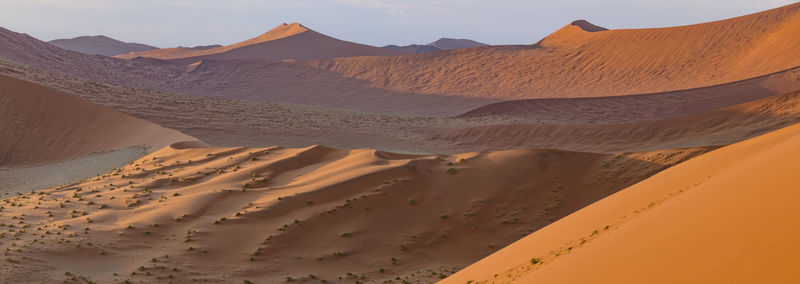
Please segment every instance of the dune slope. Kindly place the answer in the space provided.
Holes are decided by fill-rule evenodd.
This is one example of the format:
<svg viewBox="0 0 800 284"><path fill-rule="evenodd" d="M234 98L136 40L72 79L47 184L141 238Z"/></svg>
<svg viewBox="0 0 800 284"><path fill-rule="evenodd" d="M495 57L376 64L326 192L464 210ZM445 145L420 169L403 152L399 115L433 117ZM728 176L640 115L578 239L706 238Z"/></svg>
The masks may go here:
<svg viewBox="0 0 800 284"><path fill-rule="evenodd" d="M319 60L274 62L282 58L310 59L320 54L326 57L366 55L350 43L335 40L299 26L290 25L238 45L191 51L203 55L173 60L145 59L125 60L70 53L24 35L0 29L0 59L93 81L162 92L320 106L388 114L438 116L458 115L476 107L508 99L596 97L654 93L696 88L736 82L800 66L799 3L764 12L717 22L661 29L606 30L578 20L534 45L482 47L402 56L365 56ZM371 55L385 55L389 50L372 47L363 48L382 51ZM238 60L260 56L265 60ZM693 101L683 101L684 105L692 105Z"/></svg>
<svg viewBox="0 0 800 284"><path fill-rule="evenodd" d="M0 166L27 165L58 161L77 157L97 152L122 149L135 145L139 145L157 149L174 142L195 139L176 131L164 128L152 123L131 117L108 108L93 104L72 96L60 93L54 90L21 80L0 75Z"/></svg>
<svg viewBox="0 0 800 284"><path fill-rule="evenodd" d="M447 279L443 283L576 283L598 282L605 283L716 283L791 282L797 280L800 274L794 267L800 252L796 237L800 230L798 204L800 195L794 186L800 181L796 173L800 168L794 161L800 156L800 125L794 125L774 132L723 148L676 166L568 216L476 263Z"/></svg>
<svg viewBox="0 0 800 284"><path fill-rule="evenodd" d="M611 155L539 150L525 150L426 156L406 155L370 150L340 150L319 146L301 148L198 148L190 143L178 143L104 175L55 188L4 199L5 208L0 215L1 231L17 239L0 243L0 249L8 249L0 268L5 278L12 281L57 281L85 277L91 281L176 282L198 281L275 283L293 279L340 281L380 281L400 278L409 281L433 281L448 275L535 230L665 168L707 151L703 148Z"/></svg>
<svg viewBox="0 0 800 284"><path fill-rule="evenodd" d="M349 58L316 61L314 66L366 81L373 86L404 92L512 99L535 98L592 97L660 92L708 86L742 80L800 66L800 3L759 13L721 21L688 26L652 29L603 30L588 23L579 21L568 25L534 45L484 47L402 57Z"/></svg>
<svg viewBox="0 0 800 284"><path fill-rule="evenodd" d="M297 23L289 24L284 23L257 37L231 45L207 49L171 48L136 52L117 56L117 58L130 59L142 57L161 59L169 59L188 64L203 60L274 60L292 59L303 60L358 56L389 55L400 55L400 52L339 40L319 33L309 29Z"/></svg>

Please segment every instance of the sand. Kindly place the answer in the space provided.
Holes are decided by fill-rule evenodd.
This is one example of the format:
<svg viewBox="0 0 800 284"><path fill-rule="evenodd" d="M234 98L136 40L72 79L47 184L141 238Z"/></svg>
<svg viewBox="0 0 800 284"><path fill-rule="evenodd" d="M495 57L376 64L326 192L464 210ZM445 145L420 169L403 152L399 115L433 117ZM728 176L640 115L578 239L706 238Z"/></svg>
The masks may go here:
<svg viewBox="0 0 800 284"><path fill-rule="evenodd" d="M797 122L797 96L791 93L769 97L760 101L742 104L738 111L710 110L720 104L712 100L705 112L673 118L656 119L634 100L624 101L628 111L619 113L579 112L580 108L563 108L564 112L539 120L538 116L432 118L380 115L303 106L205 98L181 95L150 92L104 85L13 66L9 66L31 80L37 80L55 88L63 89L82 98L190 135L213 145L222 146L245 146L276 145L288 147L304 147L323 143L333 147L350 149L365 148L398 152L430 154L434 153L453 154L466 152L526 148L544 148L579 151L613 153L730 144L774 130ZM759 83L750 89L765 95L772 93L768 84ZM778 82L794 82L793 77L788 73L774 78ZM591 119L563 115L571 110ZM695 110L703 109L702 104L696 104ZM740 100L735 95L726 100ZM587 106L578 102L577 106Z"/></svg>
<svg viewBox="0 0 800 284"><path fill-rule="evenodd" d="M64 161L47 163L43 165L22 167L0 168L0 194L5 196L53 187L99 175L125 165L131 161L139 158L147 153L147 149L140 146L132 146L124 149L92 154Z"/></svg>
<svg viewBox="0 0 800 284"><path fill-rule="evenodd" d="M0 272L6 282L189 282L248 283L304 282L447 283L518 283L785 282L799 278L792 266L797 257L794 176L800 118L800 76L797 57L800 4L718 22L662 29L609 30L579 19L533 45L479 47L397 56L382 49L336 40L296 24L285 24L251 40L232 45L155 50L152 58L129 56L125 59L76 53L0 28L0 134L2 164L14 167L0 170L0 188L10 196L0 200L0 250L5 250Z"/></svg>
<svg viewBox="0 0 800 284"><path fill-rule="evenodd" d="M315 32L298 23L288 24L284 23L257 37L231 45L207 49L171 48L137 52L116 56L123 59L133 59L140 57L171 60L185 64L189 64L205 60L262 60L275 61L289 59L305 60L355 56L388 55L397 55L401 53L385 49L343 41Z"/></svg>
<svg viewBox="0 0 800 284"><path fill-rule="evenodd" d="M762 136L722 148L667 170L585 208L519 241L447 279L443 283L528 283L581 283L590 282L613 283L714 283L793 282L800 276L794 266L800 251L795 243L800 228L796 222L798 194L794 187L797 182L795 158L800 154L796 146L800 138L800 126L796 125Z"/></svg>
<svg viewBox="0 0 800 284"><path fill-rule="evenodd" d="M314 66L368 82L374 87L397 91L427 94L447 94L472 97L512 99L542 98L593 97L652 93L709 86L742 80L799 66L797 52L800 45L800 3L759 13L721 21L688 26L652 29L628 29L591 32L571 23L533 45L482 47L399 57L357 58L330 59L316 62Z"/></svg>
<svg viewBox="0 0 800 284"><path fill-rule="evenodd" d="M0 75L0 166L34 165L65 160L87 155L93 153L121 149L136 145L140 145L155 150L175 142L196 139L176 131L164 128L150 122L135 118L54 90L21 80Z"/></svg>
<svg viewBox="0 0 800 284"><path fill-rule="evenodd" d="M298 55L287 56L301 60L276 61L295 51L312 57L323 54L335 57L365 55L347 47L353 45L334 40L310 30L287 37L249 45L209 56L221 57L202 61L198 58L177 62L153 59L127 60L100 58L68 52L21 34L0 30L3 44L0 48L0 59L95 82L162 92L250 100L300 104L383 114L420 116L444 116L457 115L483 105L511 99L598 97L656 93L712 86L744 80L800 66L797 29L799 3L739 18L689 26L655 29L614 30L590 32L571 24L535 45L481 47L403 56L366 56L305 61ZM224 55L241 49L244 58L250 54L270 57L263 60L239 60L240 56ZM300 43L305 41L319 43L312 45ZM329 52L345 52L337 55Z"/></svg>
<svg viewBox="0 0 800 284"><path fill-rule="evenodd" d="M432 281L452 273L535 230L661 170L710 150L705 148L611 155L541 150L524 150L427 156L396 154L372 150L341 150L319 146L304 148L197 148L191 143L178 143L100 176L7 199L0 217L0 230L18 239L0 243L0 248L9 248L0 267L7 280L51 282L83 277L93 281L203 281L275 283L289 278L298 279L360 279L378 282L399 277L410 280Z"/></svg>

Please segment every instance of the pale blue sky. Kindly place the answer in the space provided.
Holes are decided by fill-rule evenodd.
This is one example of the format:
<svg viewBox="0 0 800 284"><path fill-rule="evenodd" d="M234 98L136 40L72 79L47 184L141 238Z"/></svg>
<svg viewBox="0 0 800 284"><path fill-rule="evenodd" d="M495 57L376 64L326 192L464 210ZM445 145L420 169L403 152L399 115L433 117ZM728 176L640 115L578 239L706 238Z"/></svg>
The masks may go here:
<svg viewBox="0 0 800 284"><path fill-rule="evenodd" d="M316 31L346 40L374 45L426 43L442 37L468 38L491 44L530 44L575 19L586 19L598 25L610 28L638 28L683 25L722 19L765 10L797 2L793 0L595 0L495 0L491 1L465 0L252 0L0 0L0 26L19 32L24 32L43 40L102 34L126 41L143 43L163 47L182 45L229 44L256 36L283 22L299 22Z"/></svg>

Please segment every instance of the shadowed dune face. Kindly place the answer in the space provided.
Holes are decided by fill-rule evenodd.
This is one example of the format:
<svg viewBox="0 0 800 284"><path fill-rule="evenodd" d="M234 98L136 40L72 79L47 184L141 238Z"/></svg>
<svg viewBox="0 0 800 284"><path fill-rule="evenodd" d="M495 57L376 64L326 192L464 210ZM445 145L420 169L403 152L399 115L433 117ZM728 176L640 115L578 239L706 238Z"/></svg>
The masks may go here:
<svg viewBox="0 0 800 284"><path fill-rule="evenodd" d="M0 75L0 166L13 166L28 165L59 161L98 152L123 149L134 145L159 148L176 141L196 139L176 131L164 128L152 123L131 117L108 108L93 104L72 96L28 82Z"/></svg>
<svg viewBox="0 0 800 284"><path fill-rule="evenodd" d="M593 24L585 20L578 20L573 22L569 25L580 27L583 31L590 32L594 32L607 31L608 29Z"/></svg>
<svg viewBox="0 0 800 284"><path fill-rule="evenodd" d="M226 52L238 48L246 46L293 36L310 31L299 23L288 24L284 23L257 37L238 43L226 46L212 46L208 48L203 47L197 48L189 48L183 47L171 48L167 48L138 52L132 52L127 54L116 56L117 58L128 59L132 59L138 57L143 57L161 59L175 59L215 54Z"/></svg>
<svg viewBox="0 0 800 284"><path fill-rule="evenodd" d="M590 124L515 124L483 126L454 130L436 135L431 139L458 145L478 145L493 149L503 149L525 147L557 148L578 151L590 150L597 152L636 151L685 147L692 145L726 145L757 136L800 122L800 91L774 96L714 111L658 120L622 123Z"/></svg>
<svg viewBox="0 0 800 284"><path fill-rule="evenodd" d="M710 111L714 107L705 108L706 113L698 113L688 117L650 120L652 115L641 107L638 100L626 101L619 116L580 114L595 119L581 120L559 113L544 120L535 117L531 120L498 117L424 118L387 116L308 107L207 98L152 92L102 85L10 65L1 65L0 72L42 81L96 103L114 108L133 116L152 121L169 128L178 130L214 145L235 146L281 145L299 147L322 143L340 148L373 148L412 153L453 153L527 147L596 152L619 152L730 144L797 122L796 96L789 94L766 99L754 103L740 111ZM752 89L770 92L772 84L760 83ZM580 109L568 105L561 110L579 113ZM174 116L178 111L184 116ZM704 109L698 105L692 109ZM616 104L612 99L608 105Z"/></svg>
<svg viewBox="0 0 800 284"><path fill-rule="evenodd" d="M708 112L800 90L800 67L746 80L708 87L660 93L609 97L587 98L564 98L512 100L482 106L460 115L458 117L475 119L503 117L511 121L546 124L606 124L635 122L664 119Z"/></svg>
<svg viewBox="0 0 800 284"><path fill-rule="evenodd" d="M584 283L588 282L631 283L713 283L792 282L800 277L793 264L800 255L795 236L799 233L797 202L800 198L795 186L798 182L798 164L794 162L800 155L800 126L795 125L765 135L722 148L669 169L564 218L488 257L447 279L442 283Z"/></svg>
<svg viewBox="0 0 800 284"><path fill-rule="evenodd" d="M202 55L172 61L153 59L122 60L74 54L23 35L0 29L1 44L0 55L6 60L91 81L162 92L311 105L386 114L451 116L479 106L509 99L591 97L643 94L687 89L734 82L800 66L799 4L795 4L770 11L722 21L675 28L598 31L587 23L571 24L549 36L536 45L481 47L439 52L398 56L356 56L365 55L389 55L387 49L363 46L330 38L297 25L280 26L274 34L269 33L238 45L191 51ZM315 57L355 57L311 60ZM301 61L275 61L293 57Z"/></svg>
<svg viewBox="0 0 800 284"><path fill-rule="evenodd" d="M228 46L162 49L112 58L74 53L0 27L0 166L63 162L27 169L23 181L63 169L111 159L103 167L140 154L137 148L82 159L64 160L97 152L144 144L160 150L101 175L60 186L0 199L0 249L5 251L0 273L7 282L199 282L238 283L317 282L487 283L686 282L781 282L796 279L798 221L797 162L800 125L751 138L800 121L800 4L718 22L662 29L609 30L579 19L534 45L481 47L399 56L394 51L337 40L295 24L284 24L256 38ZM444 39L433 45L448 49L470 42ZM288 145L294 147L246 148L257 145ZM274 102L335 107L349 111ZM67 176L87 176L86 171L74 171ZM393 149L404 154L362 148Z"/></svg>
<svg viewBox="0 0 800 284"><path fill-rule="evenodd" d="M17 281L56 281L70 278L65 271L97 281L154 281L158 278L181 282L195 280L238 282L245 280L271 282L313 277L330 280L357 278L376 282L399 277L410 280L433 281L449 274L549 223L674 164L708 151L701 148L615 155L523 150L438 156L401 155L371 150L340 150L318 146L297 149L267 148L196 148L203 145L182 143L156 152L102 176L51 189L3 200L11 204L0 218L5 225L24 212L23 231L0 225L1 230L20 239L0 244L0 248L16 246L6 255L11 261L0 264L6 279Z"/></svg>

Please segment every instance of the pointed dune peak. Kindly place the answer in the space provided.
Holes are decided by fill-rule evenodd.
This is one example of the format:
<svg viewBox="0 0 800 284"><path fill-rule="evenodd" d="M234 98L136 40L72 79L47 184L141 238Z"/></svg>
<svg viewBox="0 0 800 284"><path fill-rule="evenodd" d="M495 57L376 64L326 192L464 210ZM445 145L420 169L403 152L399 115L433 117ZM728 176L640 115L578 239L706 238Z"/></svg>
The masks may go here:
<svg viewBox="0 0 800 284"><path fill-rule="evenodd" d="M297 23L292 23L290 24L284 23L259 36L243 42L238 43L233 45L238 47L270 41L289 37L304 33L311 30L301 24Z"/></svg>
<svg viewBox="0 0 800 284"><path fill-rule="evenodd" d="M597 32L608 31L609 29L595 25L585 20L582 19L574 21L549 35L537 43L541 45L556 45L565 44L569 45L586 38L587 36Z"/></svg>
<svg viewBox="0 0 800 284"><path fill-rule="evenodd" d="M571 26L575 26L580 28L585 31L589 32L593 32L606 31L609 29L595 25L585 20L581 19L582 20L577 20L570 23Z"/></svg>

